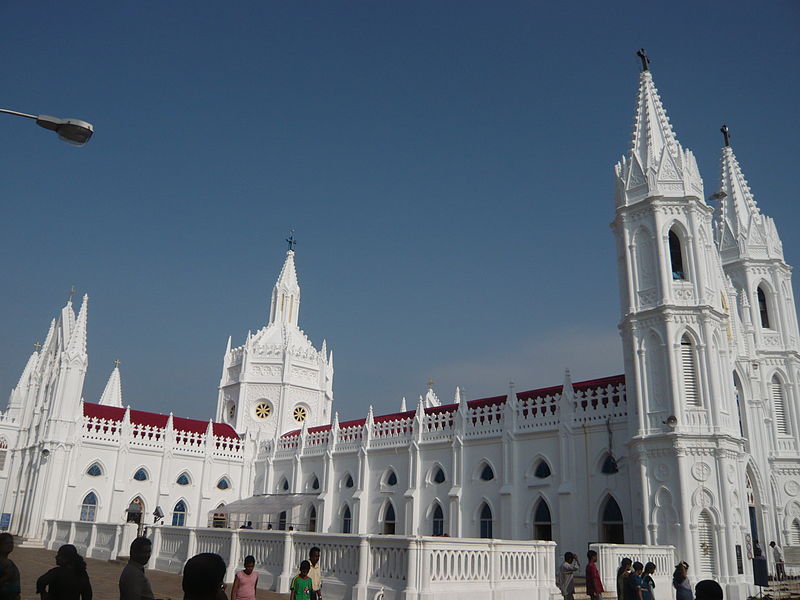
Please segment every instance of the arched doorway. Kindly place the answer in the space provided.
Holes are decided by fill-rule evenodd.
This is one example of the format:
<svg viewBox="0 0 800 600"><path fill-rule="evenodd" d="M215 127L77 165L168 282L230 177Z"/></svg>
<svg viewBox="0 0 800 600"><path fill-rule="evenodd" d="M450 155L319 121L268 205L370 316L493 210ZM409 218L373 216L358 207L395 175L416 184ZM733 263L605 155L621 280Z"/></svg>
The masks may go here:
<svg viewBox="0 0 800 600"><path fill-rule="evenodd" d="M384 513L383 524L383 535L394 535L396 531L396 517L394 508L390 501L388 502L385 509Z"/></svg>
<svg viewBox="0 0 800 600"><path fill-rule="evenodd" d="M133 499L126 510L126 522L133 523L140 525L143 523L144 507L144 501L138 496Z"/></svg>
<svg viewBox="0 0 800 600"><path fill-rule="evenodd" d="M602 506L600 525L600 539L605 543L624 544L624 523L621 510L615 499L609 495Z"/></svg>
<svg viewBox="0 0 800 600"><path fill-rule="evenodd" d="M760 532L758 508L759 500L759 494L754 484L754 478L749 467L746 472L746 495L748 510L748 515L750 527L750 532L754 549L756 544L759 544L763 553L763 546L760 542Z"/></svg>

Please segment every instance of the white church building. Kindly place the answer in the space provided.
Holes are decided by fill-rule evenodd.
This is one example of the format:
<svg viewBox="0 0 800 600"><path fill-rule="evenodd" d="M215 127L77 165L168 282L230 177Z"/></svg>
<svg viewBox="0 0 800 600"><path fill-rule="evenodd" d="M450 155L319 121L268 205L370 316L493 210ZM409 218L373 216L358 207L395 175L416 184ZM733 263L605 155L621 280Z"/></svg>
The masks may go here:
<svg viewBox="0 0 800 600"><path fill-rule="evenodd" d="M31 355L0 419L0 525L28 538L43 538L45 519L113 523L148 517L160 506L168 527L238 526L215 508L256 495L287 496L284 511L252 520L256 528L299 529L328 533L550 540L581 555L590 543L673 545L677 557L692 564L693 578L712 577L733 588L751 579L750 561L756 541L800 546L800 342L790 274L774 222L759 209L725 134L719 186L708 203L694 155L678 142L646 64L640 74L631 147L615 167L615 215L624 374L573 382L570 373L553 375L552 386L528 391L500 390L497 397L466 400L457 389L453 402L443 403L431 387L415 404L386 415L339 416L333 405L333 355L322 341L319 351L299 327L301 293L291 248L273 290L268 323L235 348L227 341L214 420L207 422L132 409L123 403L119 366L114 368L101 399L84 399L83 384L88 362L86 296L76 316L71 300L51 324L44 344Z"/></svg>

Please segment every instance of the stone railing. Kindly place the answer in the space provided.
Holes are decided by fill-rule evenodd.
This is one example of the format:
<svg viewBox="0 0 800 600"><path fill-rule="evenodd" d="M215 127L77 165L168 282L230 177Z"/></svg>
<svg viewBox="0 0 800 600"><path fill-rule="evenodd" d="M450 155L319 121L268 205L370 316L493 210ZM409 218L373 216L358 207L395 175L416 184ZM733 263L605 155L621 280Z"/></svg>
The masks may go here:
<svg viewBox="0 0 800 600"><path fill-rule="evenodd" d="M221 555L228 566L226 581L231 582L245 555L254 555L261 587L286 592L301 560L307 558L310 547L320 547L324 595L327 600L371 600L382 590L385 600L477 600L525 597L531 600L550 600L558 591L554 586L555 560L555 543L551 542L311 533L292 531L260 531L157 526L148 528L147 534L153 541L153 550L149 565L155 569L179 574L188 558L202 552L213 552ZM85 556L110 559L126 554L136 530L121 524L85 523L51 520L46 522L45 545L51 549L65 543L74 543Z"/></svg>
<svg viewBox="0 0 800 600"><path fill-rule="evenodd" d="M658 597L671 597L674 593L671 584L673 573L678 560L675 556L675 548L671 546L657 546L622 544L591 544L589 548L598 552L598 568L602 581L607 592L613 596L616 591L616 572L623 558L629 558L633 561L640 561L643 565L652 561L656 566L653 578L656 585L656 590L663 590Z"/></svg>

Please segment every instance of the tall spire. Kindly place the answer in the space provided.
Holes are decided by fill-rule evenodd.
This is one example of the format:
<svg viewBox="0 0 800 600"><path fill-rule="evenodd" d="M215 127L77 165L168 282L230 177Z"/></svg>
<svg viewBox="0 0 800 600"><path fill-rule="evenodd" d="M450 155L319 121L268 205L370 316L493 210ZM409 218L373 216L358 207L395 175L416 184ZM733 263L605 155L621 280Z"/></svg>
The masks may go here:
<svg viewBox="0 0 800 600"><path fill-rule="evenodd" d="M761 213L730 144L730 134L726 125L721 130L725 138L725 144L722 150L720 192L725 194L719 204L715 226L715 237L724 263L740 258L752 257L759 258L783 258L782 246L773 220Z"/></svg>
<svg viewBox="0 0 800 600"><path fill-rule="evenodd" d="M67 353L73 356L85 356L87 348L87 331L88 309L88 294L84 294L83 301L79 313L75 321L74 325L69 334L69 340L66 346Z"/></svg>
<svg viewBox="0 0 800 600"><path fill-rule="evenodd" d="M121 377L120 375L119 361L115 361L115 366L111 374L100 399L99 404L108 406L123 407L122 400Z"/></svg>
<svg viewBox="0 0 800 600"><path fill-rule="evenodd" d="M630 151L617 165L615 170L618 180L617 205L631 204L650 195L661 195L671 197L693 196L703 201L702 181L693 155L690 150L685 150L678 141L654 83L651 71L647 66L649 61L640 49L639 55L643 65L639 78L639 84Z"/></svg>
<svg viewBox="0 0 800 600"><path fill-rule="evenodd" d="M273 290L269 324L283 321L297 325L300 299L300 288L297 277L294 258L295 252L291 249L287 251L284 263Z"/></svg>

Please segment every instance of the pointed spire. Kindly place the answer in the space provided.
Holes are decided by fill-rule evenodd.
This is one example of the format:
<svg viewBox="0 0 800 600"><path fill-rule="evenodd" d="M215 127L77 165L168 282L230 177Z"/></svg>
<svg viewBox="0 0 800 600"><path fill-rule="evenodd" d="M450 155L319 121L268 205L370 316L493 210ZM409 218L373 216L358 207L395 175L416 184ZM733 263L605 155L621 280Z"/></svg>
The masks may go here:
<svg viewBox="0 0 800 600"><path fill-rule="evenodd" d="M115 361L115 366L110 376L100 399L99 404L108 406L123 407L122 400L121 377L119 366L119 361Z"/></svg>
<svg viewBox="0 0 800 600"><path fill-rule="evenodd" d="M232 336L229 335L229 337L227 341L226 350L225 352L226 356L230 353L232 346Z"/></svg>
<svg viewBox="0 0 800 600"><path fill-rule="evenodd" d="M80 310L69 338L66 349L72 356L85 356L87 347L86 339L87 335L88 305L88 294L84 294L83 301Z"/></svg>
<svg viewBox="0 0 800 600"><path fill-rule="evenodd" d="M639 160L639 164L645 169L655 167L665 149L675 158L679 152L679 145L649 70L640 72L639 87L631 147L631 153Z"/></svg>
<svg viewBox="0 0 800 600"><path fill-rule="evenodd" d="M280 322L287 322L297 325L300 299L300 287L298 282L294 258L295 252L290 249L286 254L285 261L273 289L269 323Z"/></svg>
<svg viewBox="0 0 800 600"><path fill-rule="evenodd" d="M440 405L441 403L434 391L433 392L432 382L429 382L429 386L425 396L424 403L426 408L430 408L435 407Z"/></svg>
<svg viewBox="0 0 800 600"><path fill-rule="evenodd" d="M462 401L462 391L460 387L456 386L455 390L454 399L454 403L459 405Z"/></svg>
<svg viewBox="0 0 800 600"><path fill-rule="evenodd" d="M406 399L405 397L402 397L400 407L400 412L407 412L407 408Z"/></svg>

